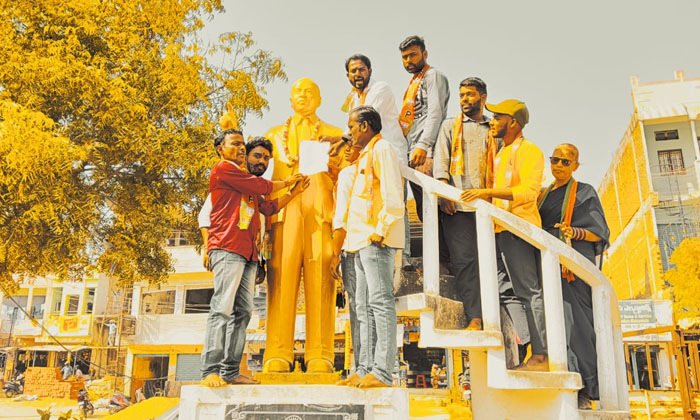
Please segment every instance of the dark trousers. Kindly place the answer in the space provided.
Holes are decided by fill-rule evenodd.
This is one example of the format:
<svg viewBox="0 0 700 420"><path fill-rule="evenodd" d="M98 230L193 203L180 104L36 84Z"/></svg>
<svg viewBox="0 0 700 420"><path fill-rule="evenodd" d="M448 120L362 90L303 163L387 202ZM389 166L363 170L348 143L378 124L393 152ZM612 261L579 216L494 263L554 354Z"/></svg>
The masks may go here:
<svg viewBox="0 0 700 420"><path fill-rule="evenodd" d="M540 254L538 250L527 242L508 231L496 233L497 252L501 254L506 274L510 278L515 296L521 301L525 309L533 354L547 354L545 318L541 275Z"/></svg>
<svg viewBox="0 0 700 420"><path fill-rule="evenodd" d="M450 260L450 256L447 245L446 243L442 226L442 217L443 213L438 210L439 214L438 215L439 250L439 261L443 264L449 264ZM417 214L421 222L423 217L422 208L422 187L419 185L409 181L409 184L415 200ZM415 255L417 252L413 256L421 256L423 255ZM452 272L453 276L454 272Z"/></svg>
<svg viewBox="0 0 700 420"><path fill-rule="evenodd" d="M479 271L477 249L475 212L458 212L452 215L441 213L442 229L445 241L450 257L450 271L456 278L458 292L463 305L467 321L471 321L474 318L481 318L481 305Z"/></svg>
<svg viewBox="0 0 700 420"><path fill-rule="evenodd" d="M599 399L599 387L598 383L596 337L594 328L591 287L577 276L573 282L569 282L562 277L562 292L564 307L569 370L579 372L583 382L583 390L592 399Z"/></svg>

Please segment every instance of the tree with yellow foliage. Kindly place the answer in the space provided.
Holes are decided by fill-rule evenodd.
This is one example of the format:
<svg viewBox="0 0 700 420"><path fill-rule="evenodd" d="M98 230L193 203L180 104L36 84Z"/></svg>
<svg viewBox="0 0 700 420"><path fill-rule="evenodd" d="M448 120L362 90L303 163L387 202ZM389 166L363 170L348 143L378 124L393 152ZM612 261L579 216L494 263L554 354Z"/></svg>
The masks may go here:
<svg viewBox="0 0 700 420"><path fill-rule="evenodd" d="M696 238L688 238L683 240L679 246L675 249L669 261L676 266L675 268L669 269L665 274L667 281L673 286L674 304L675 313L690 317L700 316L700 239Z"/></svg>
<svg viewBox="0 0 700 420"><path fill-rule="evenodd" d="M0 209L0 283L13 288L23 276L55 275L62 279L80 279L88 269L114 274L125 284L136 280L162 281L173 266L164 247L172 229L193 227L195 216L208 190L208 174L216 159L212 145L219 117L228 101L236 120L243 121L248 114L259 115L267 108L263 86L286 77L280 60L263 50L255 50L252 35L234 32L223 35L209 46L200 39L204 21L223 11L221 0L41 0L0 0Z"/></svg>

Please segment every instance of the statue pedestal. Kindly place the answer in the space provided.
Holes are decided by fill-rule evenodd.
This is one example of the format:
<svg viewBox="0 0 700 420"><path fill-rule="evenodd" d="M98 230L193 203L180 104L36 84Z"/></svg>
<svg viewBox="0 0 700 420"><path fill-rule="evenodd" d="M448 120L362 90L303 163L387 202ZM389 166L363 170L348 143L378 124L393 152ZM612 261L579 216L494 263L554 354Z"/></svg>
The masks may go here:
<svg viewBox="0 0 700 420"><path fill-rule="evenodd" d="M407 388L379 388L362 390L357 388L329 385L242 385L217 388L209 388L196 385L182 386L179 414L179 419L198 420L282 420L302 418L318 420L389 420L409 418L409 400Z"/></svg>
<svg viewBox="0 0 700 420"><path fill-rule="evenodd" d="M283 384L333 385L338 381L342 379L341 372L325 373L306 373L295 371L294 372L284 373L256 373L253 378L264 385L275 384Z"/></svg>

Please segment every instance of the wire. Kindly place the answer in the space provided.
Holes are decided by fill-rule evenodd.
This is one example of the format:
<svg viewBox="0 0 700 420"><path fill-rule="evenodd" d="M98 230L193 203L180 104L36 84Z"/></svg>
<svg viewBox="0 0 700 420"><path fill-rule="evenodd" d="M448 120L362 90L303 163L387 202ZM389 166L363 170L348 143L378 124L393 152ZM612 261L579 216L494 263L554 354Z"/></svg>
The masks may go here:
<svg viewBox="0 0 700 420"><path fill-rule="evenodd" d="M0 283L0 286L6 298L10 299L18 309L22 311L27 317L30 320L41 328L54 342L60 346L67 352L71 353L75 352L77 353L76 358L82 359L84 363L86 363L90 366L94 366L100 369L103 369L109 373L110 369L93 362L80 355L80 352L72 350L67 347L44 327L43 323L30 315L8 292L4 284ZM155 378L136 378L126 374L115 372L113 376L122 377L132 380L150 380L157 379L155 380L167 379L169 376L163 376Z"/></svg>

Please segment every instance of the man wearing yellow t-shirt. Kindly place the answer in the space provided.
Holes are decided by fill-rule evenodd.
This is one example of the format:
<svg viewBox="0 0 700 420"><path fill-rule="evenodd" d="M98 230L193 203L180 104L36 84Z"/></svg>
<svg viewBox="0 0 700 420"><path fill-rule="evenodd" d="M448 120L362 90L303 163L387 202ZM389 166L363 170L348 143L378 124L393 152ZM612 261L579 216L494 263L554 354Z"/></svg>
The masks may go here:
<svg viewBox="0 0 700 420"><path fill-rule="evenodd" d="M491 188L475 189L467 189L461 195L461 201L468 202L477 198L492 200L493 204L506 210L541 228L541 221L537 206L537 198L540 191L544 165L543 153L538 147L523 137L522 130L529 120L529 113L524 103L518 100L510 99L497 104L487 104L485 108L494 114L490 124L490 138L503 138L503 147L493 156L492 175ZM510 278L514 292L525 308L532 347L532 356L527 362L515 368L521 370L548 370L548 363L542 283L539 251L527 242L500 226L495 226L497 250L503 262L499 266L499 276L505 275Z"/></svg>
<svg viewBox="0 0 700 420"><path fill-rule="evenodd" d="M329 171L311 175L309 188L289 203L272 221L271 239L272 245L272 257L269 263L266 337L263 372L289 372L294 360L293 352L297 298L303 269L306 323L306 337L305 350L306 372L323 373L333 372L334 349L333 345L335 322L335 282L331 277L330 262L333 255L331 229L334 207L333 188L343 154L330 158ZM282 180L299 172L299 148L302 140L318 140L322 137L341 137L342 130L321 121L315 113L321 102L319 87L311 79L304 78L294 83L291 92L291 104L295 113L286 123L270 130L265 137L272 141L274 149L274 166L272 180ZM276 194L284 194L287 190L281 190ZM270 199L277 198L274 192Z"/></svg>

